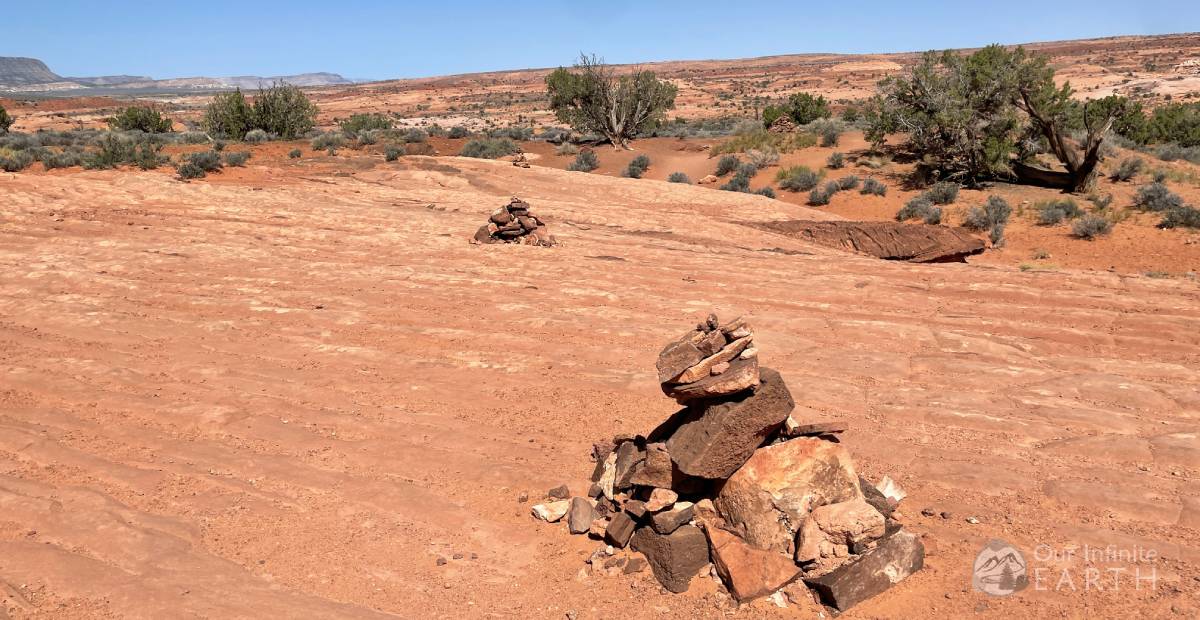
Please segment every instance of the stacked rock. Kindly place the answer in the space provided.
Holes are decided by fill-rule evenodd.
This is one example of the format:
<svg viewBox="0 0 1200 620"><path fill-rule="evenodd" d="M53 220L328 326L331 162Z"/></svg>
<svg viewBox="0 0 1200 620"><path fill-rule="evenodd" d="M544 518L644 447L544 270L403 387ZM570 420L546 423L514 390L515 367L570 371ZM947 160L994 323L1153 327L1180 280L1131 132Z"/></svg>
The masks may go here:
<svg viewBox="0 0 1200 620"><path fill-rule="evenodd" d="M779 116L775 121L774 120L768 129L769 133L789 133L795 131L796 125L787 114Z"/></svg>
<svg viewBox="0 0 1200 620"><path fill-rule="evenodd" d="M512 197L510 203L494 211L489 218L489 222L478 229L471 242L480 244L503 243L518 243L527 245L552 246L556 244L556 240L549 233L542 220L530 212L529 204L517 197Z"/></svg>
<svg viewBox="0 0 1200 620"><path fill-rule="evenodd" d="M857 474L852 459L835 435L846 429L844 423L793 419L794 399L779 372L759 365L752 329L743 318L722 325L714 315L662 349L656 367L663 392L685 406L645 436L620 436L592 447L596 463L588 496L534 506L534 516L550 522L566 516L570 532L600 538L613 547L640 552L663 587L672 592L687 591L691 579L711 563L730 594L741 602L786 590L789 596L813 597L840 612L880 592L923 567L924 547L918 537L902 529L894 509L903 496L888 479L882 491Z"/></svg>

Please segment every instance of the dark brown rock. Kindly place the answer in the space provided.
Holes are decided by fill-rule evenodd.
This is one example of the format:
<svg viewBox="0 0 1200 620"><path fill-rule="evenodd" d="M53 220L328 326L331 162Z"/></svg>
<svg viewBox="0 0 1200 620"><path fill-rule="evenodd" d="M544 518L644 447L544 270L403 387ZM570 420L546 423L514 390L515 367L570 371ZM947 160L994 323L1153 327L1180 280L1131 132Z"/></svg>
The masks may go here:
<svg viewBox="0 0 1200 620"><path fill-rule="evenodd" d="M570 492L569 488L565 483L549 490L548 493L548 497L556 499L566 499L570 497Z"/></svg>
<svg viewBox="0 0 1200 620"><path fill-rule="evenodd" d="M606 529L605 534L605 541L614 546L622 548L628 544L633 533L636 527L636 522L627 514L622 512L613 516Z"/></svg>
<svg viewBox="0 0 1200 620"><path fill-rule="evenodd" d="M659 354L656 364L660 383L672 379L698 363L706 357L700 350L692 338L700 333L693 331L684 337L668 344Z"/></svg>
<svg viewBox="0 0 1200 620"><path fill-rule="evenodd" d="M848 423L843 420L837 420L801 423L795 421L789 418L785 423L781 434L792 437L830 435L845 432L848 428Z"/></svg>
<svg viewBox="0 0 1200 620"><path fill-rule="evenodd" d="M691 580L709 561L709 546L705 535L695 526L688 525L679 528L669 535L660 534L648 527L639 528L633 537L632 548L645 556L657 580L669 591L678 593L687 591Z"/></svg>
<svg viewBox="0 0 1200 620"><path fill-rule="evenodd" d="M651 525L655 531L661 534L669 534L691 521L695 514L694 505L689 502L677 502L671 509L653 514L651 518Z"/></svg>
<svg viewBox="0 0 1200 620"><path fill-rule="evenodd" d="M624 505L624 511L636 519L642 519L648 512L645 505L645 502L641 500L627 500Z"/></svg>
<svg viewBox="0 0 1200 620"><path fill-rule="evenodd" d="M684 405L721 398L749 390L759 386L760 376L757 357L746 359L738 359L731 363L728 369L718 375L710 375L696 381L685 384L664 383L661 387L664 393Z"/></svg>
<svg viewBox="0 0 1200 620"><path fill-rule="evenodd" d="M568 525L568 529L571 534L583 534L588 532L593 522L600 516L593 505L588 499L580 497L573 497L571 501L570 507L567 514Z"/></svg>
<svg viewBox="0 0 1200 620"><path fill-rule="evenodd" d="M623 571L626 574L640 573L646 569L647 562L644 558L635 556L630 558L626 564Z"/></svg>
<svg viewBox="0 0 1200 620"><path fill-rule="evenodd" d="M602 495L602 490L599 484L594 481L588 488L587 496L593 498L593 499L598 498Z"/></svg>
<svg viewBox="0 0 1200 620"><path fill-rule="evenodd" d="M488 225L483 225L478 229L473 238L475 242L483 244L489 244L497 242L491 235L491 231Z"/></svg>
<svg viewBox="0 0 1200 620"><path fill-rule="evenodd" d="M881 593L923 567L924 548L919 538L911 533L901 530L880 541L876 547L854 561L847 563L820 577L805 580L806 584L818 594L824 604L840 611L845 611L865 600Z"/></svg>
<svg viewBox="0 0 1200 620"><path fill-rule="evenodd" d="M872 484L865 478L859 475L859 486L862 492L865 501L886 517L890 517L895 509L895 505ZM930 514L925 516L932 516L932 510ZM926 512L922 510L922 515Z"/></svg>
<svg viewBox="0 0 1200 620"><path fill-rule="evenodd" d="M506 209L502 208L494 212L490 217L490 221L499 226L502 226L508 224L513 221L513 216Z"/></svg>
<svg viewBox="0 0 1200 620"><path fill-rule="evenodd" d="M760 371L761 383L757 391L744 393L718 403L691 407L683 422L667 442L667 448L674 463L681 472L690 476L713 479L727 478L746 461L771 433L777 430L794 407L794 402L779 372L763 367Z"/></svg>
<svg viewBox="0 0 1200 620"><path fill-rule="evenodd" d="M635 485L668 488L672 488L673 470L673 465L665 444L661 443L648 444L645 453L645 459L642 465L631 477L630 482Z"/></svg>
<svg viewBox="0 0 1200 620"><path fill-rule="evenodd" d="M631 480L636 472L636 466L645 459L645 452L639 449L636 441L626 441L618 446L616 451L617 457L615 465L614 490L622 490L630 488L633 484Z"/></svg>
<svg viewBox="0 0 1200 620"><path fill-rule="evenodd" d="M750 225L829 247L862 253L880 258L924 263L937 262L965 262L966 257L984 252L985 242L966 229L939 225L911 224L899 222L822 221L788 220L756 223Z"/></svg>

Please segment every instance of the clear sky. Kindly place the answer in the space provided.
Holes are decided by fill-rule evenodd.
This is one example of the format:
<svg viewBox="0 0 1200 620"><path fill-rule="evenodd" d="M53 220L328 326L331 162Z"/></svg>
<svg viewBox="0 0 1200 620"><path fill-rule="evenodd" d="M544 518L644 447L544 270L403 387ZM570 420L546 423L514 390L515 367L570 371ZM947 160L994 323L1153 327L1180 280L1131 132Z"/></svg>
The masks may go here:
<svg viewBox="0 0 1200 620"><path fill-rule="evenodd" d="M0 15L0 56L27 56L42 59L60 76L131 74L158 78L198 76L275 75L329 70L351 78L383 79L570 64L583 50L617 63L680 59L735 58L805 52L895 52L1131 34L1156 34L1200 31L1200 0L1010 0L1006 2L878 0L800 2L739 0L675 2L647 0L569 1L340 1L172 0L153 2L55 0L15 3Z"/></svg>

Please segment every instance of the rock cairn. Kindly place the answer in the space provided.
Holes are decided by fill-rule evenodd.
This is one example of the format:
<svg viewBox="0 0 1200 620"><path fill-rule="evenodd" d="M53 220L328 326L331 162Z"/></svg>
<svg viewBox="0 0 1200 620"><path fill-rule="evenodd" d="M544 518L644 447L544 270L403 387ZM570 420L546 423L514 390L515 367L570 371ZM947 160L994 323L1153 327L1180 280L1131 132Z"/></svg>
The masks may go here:
<svg viewBox="0 0 1200 620"><path fill-rule="evenodd" d="M517 197L512 197L510 203L497 209L490 215L488 223L480 227L475 234L472 242L480 244L505 243L518 243L527 245L548 246L556 245L556 240L548 231L543 221L529 211L529 204Z"/></svg>
<svg viewBox="0 0 1200 620"><path fill-rule="evenodd" d="M793 397L778 371L760 366L752 328L743 318L722 324L713 316L665 347L657 359L657 373L663 392L685 407L644 436L623 435L593 446L595 465L587 495L571 497L567 488L555 488L550 495L558 500L533 506L533 516L546 522L566 521L569 532L603 540L607 544L590 557L581 575L638 572L647 565L664 588L672 592L686 592L693 577L711 571L739 603L766 596L812 606L814 599L841 612L883 591L923 567L924 547L920 538L902 529L896 507L904 493L887 477L878 488L857 473L851 458L836 436L847 428L844 423L793 418Z"/></svg>
<svg viewBox="0 0 1200 620"><path fill-rule="evenodd" d="M774 120L768 129L769 133L789 133L795 131L796 125L787 114L779 116L775 121Z"/></svg>

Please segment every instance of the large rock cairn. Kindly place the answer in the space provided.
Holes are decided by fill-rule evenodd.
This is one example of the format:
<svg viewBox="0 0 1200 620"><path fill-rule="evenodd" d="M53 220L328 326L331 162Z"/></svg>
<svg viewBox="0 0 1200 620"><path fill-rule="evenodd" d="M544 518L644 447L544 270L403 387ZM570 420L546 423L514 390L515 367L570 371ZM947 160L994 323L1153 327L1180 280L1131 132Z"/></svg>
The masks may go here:
<svg viewBox="0 0 1200 620"><path fill-rule="evenodd" d="M796 125L788 115L785 114L780 116L774 121L772 123L768 129L769 133L790 133L796 130Z"/></svg>
<svg viewBox="0 0 1200 620"><path fill-rule="evenodd" d="M543 221L529 210L529 204L517 197L512 197L510 203L499 208L490 215L488 223L480 227L474 235L473 243L487 244L498 243L518 243L527 245L552 246L556 244L556 240L548 231Z"/></svg>
<svg viewBox="0 0 1200 620"><path fill-rule="evenodd" d="M657 580L670 592L686 592L693 576L712 570L739 603L767 595L812 603L814 593L820 602L841 611L883 591L923 567L924 547L918 537L902 529L895 511L902 492L886 477L880 489L858 475L848 452L836 438L846 424L793 418L793 397L778 371L760 366L751 326L742 318L722 325L712 314L706 321L663 348L656 365L663 392L685 407L645 436L621 436L594 446L595 467L587 497L570 497L565 487L550 493L559 500L533 506L534 517L552 522L566 519L570 533L591 535L608 543L589 559L593 572L636 572L630 568L647 562ZM622 559L626 548L645 556Z"/></svg>

